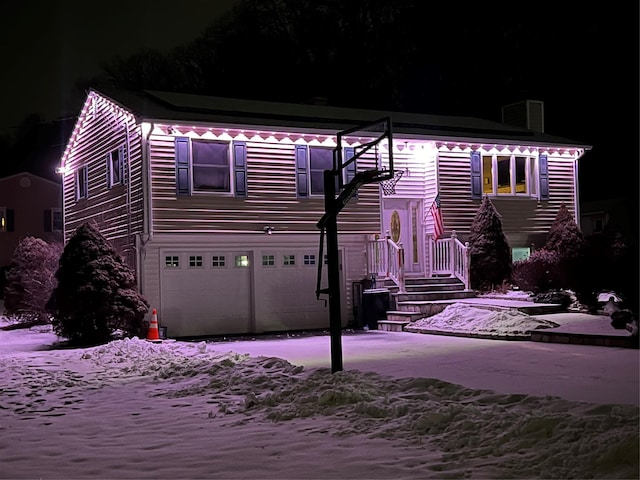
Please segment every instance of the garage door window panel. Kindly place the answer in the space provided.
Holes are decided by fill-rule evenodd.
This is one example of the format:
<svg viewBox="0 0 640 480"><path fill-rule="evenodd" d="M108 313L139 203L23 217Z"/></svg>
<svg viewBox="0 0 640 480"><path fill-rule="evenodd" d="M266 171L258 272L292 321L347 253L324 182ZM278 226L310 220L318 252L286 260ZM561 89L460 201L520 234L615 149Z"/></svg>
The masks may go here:
<svg viewBox="0 0 640 480"><path fill-rule="evenodd" d="M212 268L223 268L226 266L226 262L225 257L224 255L212 255L212 260L211 264Z"/></svg>
<svg viewBox="0 0 640 480"><path fill-rule="evenodd" d="M262 266L265 267L275 267L275 255L269 254L264 254L266 255L262 255Z"/></svg>
<svg viewBox="0 0 640 480"><path fill-rule="evenodd" d="M165 257L165 267L168 268L178 268L180 267L180 263L179 256L175 255L168 255L166 256Z"/></svg>
<svg viewBox="0 0 640 480"><path fill-rule="evenodd" d="M202 268L203 266L203 257L200 255L190 255L189 258L189 267L192 268Z"/></svg>
<svg viewBox="0 0 640 480"><path fill-rule="evenodd" d="M234 263L236 268L245 268L249 266L249 257L246 255L237 255L236 254Z"/></svg>

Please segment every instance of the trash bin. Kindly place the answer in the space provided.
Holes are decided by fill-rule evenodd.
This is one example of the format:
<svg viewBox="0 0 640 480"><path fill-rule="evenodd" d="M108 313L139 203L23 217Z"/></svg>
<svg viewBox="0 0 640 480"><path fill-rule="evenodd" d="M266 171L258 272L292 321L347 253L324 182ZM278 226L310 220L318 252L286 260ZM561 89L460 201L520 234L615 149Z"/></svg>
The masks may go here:
<svg viewBox="0 0 640 480"><path fill-rule="evenodd" d="M364 290L362 294L361 310L362 314L361 321L363 328L374 329L378 329L378 320L386 319L386 313L390 306L390 293L389 289L383 288L378 289L372 289Z"/></svg>
<svg viewBox="0 0 640 480"><path fill-rule="evenodd" d="M348 325L348 327L359 329L363 328L363 312L361 307L362 301L363 291L374 287L374 280L370 277L366 277L361 280L352 282L352 310L353 316Z"/></svg>

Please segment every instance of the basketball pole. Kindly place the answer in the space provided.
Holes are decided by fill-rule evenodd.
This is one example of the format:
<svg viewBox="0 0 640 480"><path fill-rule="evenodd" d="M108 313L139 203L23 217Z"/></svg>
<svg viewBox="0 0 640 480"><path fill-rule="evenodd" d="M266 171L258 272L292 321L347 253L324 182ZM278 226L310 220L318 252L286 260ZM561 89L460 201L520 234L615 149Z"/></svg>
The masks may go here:
<svg viewBox="0 0 640 480"><path fill-rule="evenodd" d="M328 295L329 299L330 328L331 348L331 369L333 374L343 370L342 341L341 343L341 309L339 259L338 240L337 215L330 215L327 219L325 227L327 242ZM324 177L325 212L336 212L335 185L335 174L330 170L324 170Z"/></svg>

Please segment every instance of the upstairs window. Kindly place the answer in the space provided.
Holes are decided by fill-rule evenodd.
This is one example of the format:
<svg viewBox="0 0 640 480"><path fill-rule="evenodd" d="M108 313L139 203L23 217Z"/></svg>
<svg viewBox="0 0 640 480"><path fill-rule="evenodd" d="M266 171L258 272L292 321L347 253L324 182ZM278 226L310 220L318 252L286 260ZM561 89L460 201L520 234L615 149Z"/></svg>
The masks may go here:
<svg viewBox="0 0 640 480"><path fill-rule="evenodd" d="M192 140L192 149L193 187L194 191L231 192L230 169L229 144L225 142Z"/></svg>
<svg viewBox="0 0 640 480"><path fill-rule="evenodd" d="M230 143L225 141L192 139L185 137L176 137L175 141L176 151L176 186L178 195L190 195L194 193L203 192L233 194L238 197L243 197L247 196L246 177L246 145L243 141Z"/></svg>
<svg viewBox="0 0 640 480"><path fill-rule="evenodd" d="M472 152L471 159L472 198L479 198L484 195L503 196L517 196L534 197L543 200L548 199L548 184L547 161L546 155L539 156L483 154L479 152Z"/></svg>
<svg viewBox="0 0 640 480"><path fill-rule="evenodd" d="M75 182L76 200L84 199L88 198L88 168L85 166L79 168L76 172L75 178Z"/></svg>
<svg viewBox="0 0 640 480"><path fill-rule="evenodd" d="M124 183L124 147L119 147L121 148L112 151L107 155L106 162L106 166L107 188L111 188L117 185L120 185Z"/></svg>
<svg viewBox="0 0 640 480"><path fill-rule="evenodd" d="M296 145L295 155L296 173L296 184L298 197L303 198L311 196L324 196L324 170L333 170L333 163L334 149L325 147ZM355 174L356 162L352 162L349 166L342 171L343 179L344 183L348 183L352 179ZM345 159L353 157L353 148L346 148L344 153ZM339 184L337 176L335 179L335 187L337 193L339 189Z"/></svg>

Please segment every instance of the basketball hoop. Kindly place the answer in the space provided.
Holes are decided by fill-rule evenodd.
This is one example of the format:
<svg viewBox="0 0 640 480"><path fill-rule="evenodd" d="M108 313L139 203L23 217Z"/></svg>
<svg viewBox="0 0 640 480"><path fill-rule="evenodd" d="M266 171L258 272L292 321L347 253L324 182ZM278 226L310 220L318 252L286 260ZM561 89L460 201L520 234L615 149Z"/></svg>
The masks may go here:
<svg viewBox="0 0 640 480"><path fill-rule="evenodd" d="M404 172L403 170L395 170L394 175L390 178L386 180L380 181L383 193L386 196L395 194L395 187L400 178L403 176Z"/></svg>

